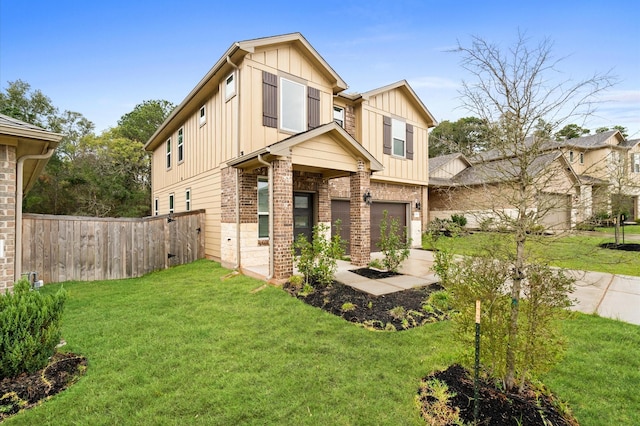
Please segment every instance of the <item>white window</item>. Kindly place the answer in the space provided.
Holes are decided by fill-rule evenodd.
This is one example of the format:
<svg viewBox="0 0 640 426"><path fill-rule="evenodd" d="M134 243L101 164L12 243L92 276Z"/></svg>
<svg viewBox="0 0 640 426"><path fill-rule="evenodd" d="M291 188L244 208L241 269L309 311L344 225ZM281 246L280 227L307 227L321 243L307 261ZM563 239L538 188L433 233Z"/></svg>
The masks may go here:
<svg viewBox="0 0 640 426"><path fill-rule="evenodd" d="M340 107L334 106L333 110L334 108L333 118L336 123L342 127L344 127L344 116L345 118L344 112L344 108Z"/></svg>
<svg viewBox="0 0 640 426"><path fill-rule="evenodd" d="M227 100L234 96L236 93L235 73L231 73L227 78L225 82L225 99Z"/></svg>
<svg viewBox="0 0 640 426"><path fill-rule="evenodd" d="M200 126L204 125L206 122L206 106L202 106L200 109L199 114L199 122Z"/></svg>
<svg viewBox="0 0 640 426"><path fill-rule="evenodd" d="M258 238L269 238L269 200L268 179L265 177L258 177L257 193L258 203Z"/></svg>
<svg viewBox="0 0 640 426"><path fill-rule="evenodd" d="M171 158L172 152L171 143L171 139L169 138L166 142L166 168L169 169L171 168L171 162L172 164Z"/></svg>
<svg viewBox="0 0 640 426"><path fill-rule="evenodd" d="M297 133L306 130L306 89L305 85L283 78L281 78L280 91L280 129Z"/></svg>
<svg viewBox="0 0 640 426"><path fill-rule="evenodd" d="M406 123L392 118L392 153L394 156L405 157L406 139Z"/></svg>
<svg viewBox="0 0 640 426"><path fill-rule="evenodd" d="M184 130L185 129L181 128L178 131L177 152L178 159L178 163L179 163L183 162L184 158L184 141L183 136Z"/></svg>
<svg viewBox="0 0 640 426"><path fill-rule="evenodd" d="M634 173L640 173L640 153L633 153L632 156L632 169Z"/></svg>
<svg viewBox="0 0 640 426"><path fill-rule="evenodd" d="M174 211L174 195L173 193L169 195L169 214L172 214Z"/></svg>
<svg viewBox="0 0 640 426"><path fill-rule="evenodd" d="M154 200L154 215L157 216L159 215L159 200L160 199L156 198Z"/></svg>
<svg viewBox="0 0 640 426"><path fill-rule="evenodd" d="M189 187L185 192L185 205L186 211L190 211L191 209L191 191Z"/></svg>

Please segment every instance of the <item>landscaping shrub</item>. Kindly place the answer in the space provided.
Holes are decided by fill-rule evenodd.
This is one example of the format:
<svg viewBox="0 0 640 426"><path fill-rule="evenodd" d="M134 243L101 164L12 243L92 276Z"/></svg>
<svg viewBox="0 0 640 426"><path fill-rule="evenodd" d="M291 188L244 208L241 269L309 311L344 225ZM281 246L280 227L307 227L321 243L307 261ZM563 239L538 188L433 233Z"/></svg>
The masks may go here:
<svg viewBox="0 0 640 426"><path fill-rule="evenodd" d="M399 230L399 221L395 218L389 219L386 209L383 213L383 218L380 224L380 240L376 245L382 252L384 256L382 262L385 269L396 273L403 261L407 259L410 253L409 248L411 243L411 239L407 237L407 231L405 227L400 234Z"/></svg>
<svg viewBox="0 0 640 426"><path fill-rule="evenodd" d="M463 228L467 225L467 220L465 216L460 214L452 214L450 221L456 224L461 228Z"/></svg>
<svg viewBox="0 0 640 426"><path fill-rule="evenodd" d="M0 379L14 377L24 372L30 373L44 367L50 357L54 354L56 346L60 341L61 319L67 294L62 289L55 294L46 296L36 291L32 291L29 282L24 279L15 284L13 292L0 296Z"/></svg>
<svg viewBox="0 0 640 426"><path fill-rule="evenodd" d="M306 237L302 234L298 236L293 245L294 254L294 259L299 272L304 276L305 283L309 285L315 284L330 285L337 269L337 260L343 257L346 243L340 236L339 228L340 226L340 221L336 221L336 227L338 230L332 238L327 238L329 227L324 224L318 224L313 227L313 237L311 242L307 241ZM299 256L295 256L295 252L299 252Z"/></svg>

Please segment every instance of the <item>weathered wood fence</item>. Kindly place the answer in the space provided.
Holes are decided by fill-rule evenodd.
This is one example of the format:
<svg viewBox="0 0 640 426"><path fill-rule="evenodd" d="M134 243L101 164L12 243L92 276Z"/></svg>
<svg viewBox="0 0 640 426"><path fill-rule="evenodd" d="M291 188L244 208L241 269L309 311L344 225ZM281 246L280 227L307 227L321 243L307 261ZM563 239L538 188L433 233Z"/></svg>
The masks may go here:
<svg viewBox="0 0 640 426"><path fill-rule="evenodd" d="M204 257L204 210L143 218L103 218L23 214L22 271L36 272L45 283L73 280L87 281L138 277L150 272L193 261Z"/></svg>

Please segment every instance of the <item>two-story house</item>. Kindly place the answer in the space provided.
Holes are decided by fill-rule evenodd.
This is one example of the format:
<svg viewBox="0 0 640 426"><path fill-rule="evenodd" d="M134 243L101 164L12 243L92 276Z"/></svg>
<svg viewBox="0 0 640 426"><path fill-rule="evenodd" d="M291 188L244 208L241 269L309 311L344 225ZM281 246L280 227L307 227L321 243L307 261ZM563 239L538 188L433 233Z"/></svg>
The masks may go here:
<svg viewBox="0 0 640 426"><path fill-rule="evenodd" d="M366 265L375 246L379 218L385 209L407 227L415 245L420 245L422 228L426 224L428 172L428 129L436 124L434 118L405 80L361 94L346 94L347 84L300 33L294 33L233 43L144 146L152 153L152 208L156 215L195 209L206 209L206 255L224 265L269 278L282 279L291 275L293 268L292 244L298 234L310 235L315 224L332 225L339 217L342 221L342 231L348 241L352 264Z"/></svg>

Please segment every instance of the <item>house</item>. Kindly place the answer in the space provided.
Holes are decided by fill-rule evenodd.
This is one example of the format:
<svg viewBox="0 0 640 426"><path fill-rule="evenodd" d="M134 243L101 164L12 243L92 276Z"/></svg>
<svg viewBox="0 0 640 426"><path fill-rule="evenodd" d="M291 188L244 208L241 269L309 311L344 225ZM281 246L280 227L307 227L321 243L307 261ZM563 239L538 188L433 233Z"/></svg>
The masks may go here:
<svg viewBox="0 0 640 426"><path fill-rule="evenodd" d="M152 152L152 208L155 215L195 209L206 209L206 256L243 272L279 280L291 276L293 269L292 242L299 233L310 237L313 225L324 224L328 227L341 218L343 235L347 237L352 264L361 266L369 263L371 250L375 250L379 218L385 209L407 227L415 245L420 245L422 230L427 220L428 186L428 129L436 125L435 119L405 80L361 94L347 93L347 84L300 33L288 34L233 43L148 141L144 148Z"/></svg>
<svg viewBox="0 0 640 426"><path fill-rule="evenodd" d="M562 141L556 143L556 147L561 150L579 177L581 182L582 205L584 209L584 221L595 215L599 216L612 213L612 207L625 212L630 220L640 219L640 139L632 140L626 140L618 130L614 130Z"/></svg>
<svg viewBox="0 0 640 426"><path fill-rule="evenodd" d="M487 156L485 161L476 160L472 161L460 153L431 158L430 164L429 219L448 219L454 214L463 214L467 219L467 226L473 228L483 228L515 218L519 212L514 204L519 185L518 178L521 166L514 157ZM577 198L579 194L579 180L562 153L556 149L541 154L527 164L527 175L532 177L527 198L526 213L535 214L536 221L548 230L555 231L571 228L576 223L578 214Z"/></svg>
<svg viewBox="0 0 640 426"><path fill-rule="evenodd" d="M25 193L33 186L61 139L62 135L56 134L5 115L0 114L0 270L0 294L10 290L24 272L21 265L21 256L15 254L22 252L22 200Z"/></svg>
<svg viewBox="0 0 640 426"><path fill-rule="evenodd" d="M626 212L629 219L637 219L640 209L640 140L625 140L619 131L615 130L562 141L552 141L541 146L538 155L529 165L531 169L528 174L537 178L531 187L535 189L527 208L539 215L539 223L549 230L563 230L573 228L576 224L590 219L595 215L610 214L613 206ZM452 154L430 159L430 173L429 214L430 220L447 218L454 214L465 214L469 227L481 227L483 221L495 217L497 212L512 218L516 213L510 196L517 173L517 161L508 153L493 150L479 153L471 159L459 154ZM532 143L532 139L527 137L526 144Z"/></svg>

